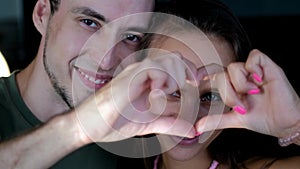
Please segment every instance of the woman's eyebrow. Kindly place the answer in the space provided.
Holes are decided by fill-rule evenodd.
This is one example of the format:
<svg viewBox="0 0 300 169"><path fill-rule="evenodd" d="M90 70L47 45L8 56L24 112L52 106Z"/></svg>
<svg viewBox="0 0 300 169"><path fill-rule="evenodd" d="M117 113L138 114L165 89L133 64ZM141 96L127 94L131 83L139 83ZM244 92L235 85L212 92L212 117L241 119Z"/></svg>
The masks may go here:
<svg viewBox="0 0 300 169"><path fill-rule="evenodd" d="M92 9L88 7L78 7L73 9L72 8L71 12L77 14L82 14L84 15L93 17L99 20L102 20L103 22L107 22L107 19L102 15Z"/></svg>
<svg viewBox="0 0 300 169"><path fill-rule="evenodd" d="M206 65L199 68L198 69L198 70L205 71L211 73L215 73L227 70L227 67L223 66L225 65L221 65L216 63L213 63Z"/></svg>
<svg viewBox="0 0 300 169"><path fill-rule="evenodd" d="M208 78L208 76L219 72L223 72L227 70L227 67L224 66L216 63L213 63L206 65L199 68L198 69L198 77L196 77L203 80L203 78Z"/></svg>

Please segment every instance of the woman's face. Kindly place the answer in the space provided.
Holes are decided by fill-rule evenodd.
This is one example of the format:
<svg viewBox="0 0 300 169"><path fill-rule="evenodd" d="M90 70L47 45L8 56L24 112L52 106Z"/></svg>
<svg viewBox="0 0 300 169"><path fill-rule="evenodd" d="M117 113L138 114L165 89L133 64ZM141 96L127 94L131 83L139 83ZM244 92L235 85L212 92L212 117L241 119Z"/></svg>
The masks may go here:
<svg viewBox="0 0 300 169"><path fill-rule="evenodd" d="M186 59L194 64L202 76L197 77L198 87L200 102L196 117L191 115L193 113L182 111L185 117L194 117L193 123L202 117L208 114L209 111L217 110L214 108L222 107L221 113L230 110L223 103L217 89L213 89L209 81L201 79L206 76L205 75L222 71L228 64L234 60L235 56L231 45L222 38L211 35L209 35L207 41L210 41L211 43L204 42L202 38L199 42L195 42L195 34L190 32L186 33L182 33L175 38L165 37L161 40L154 39L150 47L172 52L178 52ZM192 158L202 154L207 155L206 148L221 131L214 131L209 137L201 135L191 139L176 136L164 135L157 135L163 151L168 150L164 155L175 160L183 161L192 159ZM180 106L182 97L181 98L180 92L176 92L168 96L168 102L172 102L172 104L167 104L166 111L179 113ZM212 60L211 51L204 51L203 50L211 48L215 48L215 53L218 57ZM196 49L201 48L202 52L192 49L198 45L201 46ZM203 142L199 143L199 140L206 140ZM212 45L209 47L203 47L206 45ZM209 66L209 70L207 70Z"/></svg>

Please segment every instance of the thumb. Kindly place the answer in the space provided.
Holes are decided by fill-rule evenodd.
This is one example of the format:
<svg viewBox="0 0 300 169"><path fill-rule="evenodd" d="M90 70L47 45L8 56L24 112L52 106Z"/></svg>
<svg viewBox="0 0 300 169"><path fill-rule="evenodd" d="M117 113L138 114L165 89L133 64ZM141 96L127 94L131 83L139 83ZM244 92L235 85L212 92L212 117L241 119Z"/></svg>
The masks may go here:
<svg viewBox="0 0 300 169"><path fill-rule="evenodd" d="M170 116L162 116L160 117L151 123L149 123L146 130L143 131L147 133L141 133L143 134L147 134L151 133L162 134L173 135L177 136L193 138L194 137L196 132L193 124L185 120L180 119Z"/></svg>
<svg viewBox="0 0 300 169"><path fill-rule="evenodd" d="M245 128L243 124L243 119L242 121L243 116L239 115L239 114L232 111L224 114L218 114L208 115L200 119L195 125L196 130L198 133L202 133L210 131L228 128Z"/></svg>

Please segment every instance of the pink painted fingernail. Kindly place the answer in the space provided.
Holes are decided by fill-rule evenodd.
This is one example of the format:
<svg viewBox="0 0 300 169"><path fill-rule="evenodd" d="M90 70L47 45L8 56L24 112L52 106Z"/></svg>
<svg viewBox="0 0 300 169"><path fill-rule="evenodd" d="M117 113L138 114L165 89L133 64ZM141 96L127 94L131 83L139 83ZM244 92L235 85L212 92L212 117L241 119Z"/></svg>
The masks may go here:
<svg viewBox="0 0 300 169"><path fill-rule="evenodd" d="M252 89L247 92L247 93L251 95L258 94L260 93L260 89Z"/></svg>
<svg viewBox="0 0 300 169"><path fill-rule="evenodd" d="M247 111L244 107L240 106L235 106L234 105L233 110L243 115L247 113Z"/></svg>
<svg viewBox="0 0 300 169"><path fill-rule="evenodd" d="M199 132L196 132L195 135L195 137L197 137L201 135L203 133Z"/></svg>
<svg viewBox="0 0 300 169"><path fill-rule="evenodd" d="M252 73L254 74L252 75L254 79L255 80L260 83L262 82L262 78L256 73Z"/></svg>

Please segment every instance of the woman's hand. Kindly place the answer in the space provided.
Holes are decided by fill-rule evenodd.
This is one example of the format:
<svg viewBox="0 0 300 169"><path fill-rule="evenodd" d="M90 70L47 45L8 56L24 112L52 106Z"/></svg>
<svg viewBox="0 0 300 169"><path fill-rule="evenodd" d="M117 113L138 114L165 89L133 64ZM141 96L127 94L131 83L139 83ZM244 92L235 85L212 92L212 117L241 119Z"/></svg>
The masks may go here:
<svg viewBox="0 0 300 169"><path fill-rule="evenodd" d="M300 104L299 97L289 82L282 69L275 64L268 56L257 50L250 51L250 53L246 63L233 63L228 66L227 72L220 73L213 75L215 77L210 79L218 89L225 104L228 106L233 108L233 110L220 115L209 115L199 120L196 125L196 128L200 133L216 129L233 128L246 128L261 133L278 137L286 137L300 129ZM219 123L216 128L216 123Z"/></svg>

